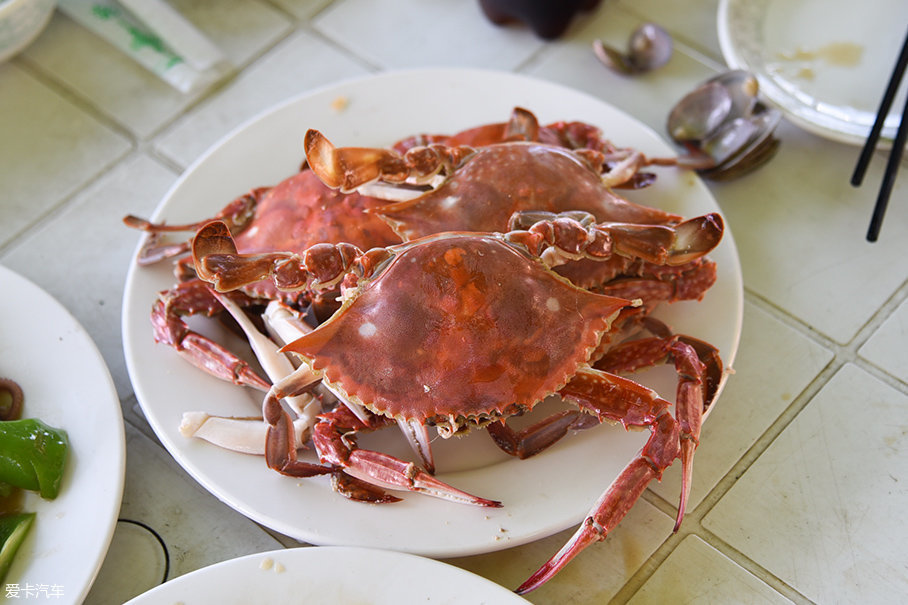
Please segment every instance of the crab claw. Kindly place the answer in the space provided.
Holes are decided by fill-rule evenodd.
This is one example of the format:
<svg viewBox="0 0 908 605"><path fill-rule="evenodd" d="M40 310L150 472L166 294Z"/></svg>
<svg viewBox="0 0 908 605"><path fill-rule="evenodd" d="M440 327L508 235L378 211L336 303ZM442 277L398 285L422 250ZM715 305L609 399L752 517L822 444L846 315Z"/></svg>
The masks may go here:
<svg viewBox="0 0 908 605"><path fill-rule="evenodd" d="M298 291L306 288L322 291L335 287L362 253L357 247L347 243L334 244L320 243L307 248L301 255L289 253L238 254L236 244L224 222L212 221L203 226L194 237L192 243L192 257L196 272L200 278L212 284L218 292L226 292L260 281L271 279L276 287L284 291Z"/></svg>
<svg viewBox="0 0 908 605"><path fill-rule="evenodd" d="M700 257L714 249L719 243L722 238L724 230L724 221L719 213L709 213L702 216L685 221L674 227L675 233L675 238L670 254L670 261L665 264L678 266Z"/></svg>
<svg viewBox="0 0 908 605"><path fill-rule="evenodd" d="M224 222L215 220L203 225L192 239L191 246L192 256L196 271L200 278L213 284L218 291L228 291L235 282L239 284L258 281L252 277L234 278L228 280L224 278L225 269L222 265L223 258L231 258L238 255L237 247L228 227Z"/></svg>
<svg viewBox="0 0 908 605"><path fill-rule="evenodd" d="M360 186L382 178L388 181L402 182L410 172L401 155L393 151L379 148L361 148L357 147L337 148L319 131L311 129L305 134L304 147L309 166L327 186L348 193Z"/></svg>
<svg viewBox="0 0 908 605"><path fill-rule="evenodd" d="M626 256L636 257L657 265L680 266L702 257L714 249L721 241L724 231L724 221L718 213L710 213L684 221L674 226L642 225L623 223L604 223L596 227L610 234L616 252Z"/></svg>
<svg viewBox="0 0 908 605"><path fill-rule="evenodd" d="M413 147L402 154L390 148L336 147L317 130L309 130L306 134L304 143L308 165L326 186L348 193L379 181L387 184L424 186L433 183L437 176L451 173L476 151L470 146L449 146L441 144ZM369 189L370 194L382 189ZM417 189L416 194L423 193Z"/></svg>
<svg viewBox="0 0 908 605"><path fill-rule="evenodd" d="M183 436L202 439L222 448L242 453L264 456L269 425L265 423L261 417L231 417L215 416L203 411L184 412L178 429ZM307 418L292 420L292 433L296 448L302 448L308 437L310 426Z"/></svg>

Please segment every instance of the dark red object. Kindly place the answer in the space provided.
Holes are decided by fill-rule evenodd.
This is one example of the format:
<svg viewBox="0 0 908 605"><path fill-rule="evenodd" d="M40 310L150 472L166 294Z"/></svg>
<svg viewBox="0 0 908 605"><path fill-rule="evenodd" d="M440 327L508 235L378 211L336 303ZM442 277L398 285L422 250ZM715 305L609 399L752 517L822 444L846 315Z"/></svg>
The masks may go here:
<svg viewBox="0 0 908 605"><path fill-rule="evenodd" d="M554 39L564 33L571 21L578 12L585 12L593 10L600 4L601 0L480 0L481 7L488 19L497 25L504 25L516 22L522 22L529 26L539 37L546 39Z"/></svg>

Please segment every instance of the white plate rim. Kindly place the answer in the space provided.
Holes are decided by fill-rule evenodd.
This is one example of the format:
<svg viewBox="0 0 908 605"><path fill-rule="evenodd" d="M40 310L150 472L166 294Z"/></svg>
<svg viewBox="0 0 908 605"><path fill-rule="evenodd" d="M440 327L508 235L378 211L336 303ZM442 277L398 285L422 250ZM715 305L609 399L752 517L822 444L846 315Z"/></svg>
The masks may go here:
<svg viewBox="0 0 908 605"><path fill-rule="evenodd" d="M70 443L69 457L60 492L56 500L45 500L30 492L26 493L24 510L37 512L36 520L5 579L7 585L56 587L63 602L81 603L87 595L102 565L114 533L125 484L125 429L118 395L108 368L91 337L65 307L40 287L15 271L0 264L0 282L12 285L6 292L17 291L17 297L5 297L0 303L0 316L7 318L40 315L40 327L26 321L27 328L0 323L0 336L11 339L17 347L15 358L8 356L0 345L0 360L5 366L0 370L22 386L26 399L23 417L37 417L50 425L67 430ZM57 374L48 373L49 361ZM83 378L83 382L74 382L75 375Z"/></svg>
<svg viewBox="0 0 908 605"><path fill-rule="evenodd" d="M809 104L799 101L795 94L787 92L780 86L776 85L774 78L763 69L748 60L735 34L731 16L734 7L747 3L751 5L768 2L770 0L720 0L717 12L717 30L720 48L727 65L731 68L748 70L755 74L760 84L761 93L774 105L780 109L791 122L803 130L827 139L850 145L863 145L870 130L870 124L864 126L852 124L844 120L839 120L832 116L812 109ZM897 125L886 125L882 130L878 147L884 149L890 148L896 135ZM880 81L880 89L868 93L872 99L873 107L867 109L875 115L884 92L886 83L885 79ZM889 115L890 121L896 114L894 108ZM896 108L901 106L895 103Z"/></svg>
<svg viewBox="0 0 908 605"><path fill-rule="evenodd" d="M392 603L409 602L435 594L443 585L445 602L487 602L520 604L528 602L509 590L481 576L453 565L411 554L381 549L357 547L325 546L281 549L245 555L210 565L170 580L128 601L126 605L167 605L184 602L246 602L240 591L253 594L257 602L298 601L303 595L317 596L320 602L355 602ZM331 593L342 592L348 601L341 601L341 595ZM406 575L394 575L393 570L401 570Z"/></svg>
<svg viewBox="0 0 908 605"><path fill-rule="evenodd" d="M151 300L138 300L137 281L142 281L141 272L149 270L130 263L123 302L123 339L128 369L140 403L153 429L171 454L201 485L239 512L280 533L312 544L381 547L428 556L451 557L490 552L540 539L579 522L605 485L599 481L587 501L567 512L559 508L556 521L538 519L545 501L556 507L564 504L557 494L548 493L545 499L511 508L495 509L479 509L423 498L418 506L419 496L404 494L405 501L392 506L401 512L393 514L396 522L426 510L449 517L439 520L426 535L415 541L387 528L389 514L379 513L383 530L376 531L376 524L363 521L376 513L367 513L349 507L364 507L337 497L338 515L349 529L326 531L326 521L307 518L304 512L294 519L278 519L250 504L248 495L239 497L224 486L225 476L212 477L197 443L190 444L176 433L174 420L165 421L144 391L147 384L137 350L149 348L136 338L150 338L146 316ZM561 105L569 98L575 110L581 104L586 112L605 113L633 131L648 154L675 154L665 141L646 126L606 102L559 84L512 73L489 70L452 68L405 70L349 79L313 90L277 104L252 118L221 139L188 168L163 199L152 218L162 219L166 208L171 221L198 220L198 208L174 217L174 198L198 186L190 181L215 162L224 165L237 159L237 137L255 137L249 133L278 114L305 106L308 112L316 102L326 107L339 97L352 96L350 107L364 100L356 96L367 89L373 94L394 85L399 90L412 89L416 81L427 87L416 99L434 99L439 91L464 96L463 89L484 90L483 108L495 98L495 105L509 108L494 114L482 108L486 122L503 120L516 103L536 111L541 101L514 103L514 91L548 95L547 105ZM723 257L720 272L722 287L708 293L706 299L728 298L723 357L730 368L738 347L743 311L743 288L737 251L729 229L717 252ZM660 173L660 181L669 183L668 190L661 193L661 202L682 204L689 196L708 206L705 211L719 210L707 187L693 173ZM296 153L292 159L283 158L281 167L271 167L273 182L290 175L302 157L301 145L296 140L293 145L282 144L282 153ZM574 445L559 445L521 464L527 465L542 464L547 465L567 462ZM483 481L467 471L440 476L463 488L482 487ZM628 434L618 429L609 438L634 451L644 442L639 433ZM582 119L566 110L559 116L540 116L541 120ZM459 129L481 123L469 118L458 114ZM256 482L275 490L275 478L256 478ZM414 126L414 130L386 135L385 142L421 130ZM228 385L210 385L218 393L211 397L222 397ZM528 528L524 520L515 526L515 517L522 515L534 519ZM578 437L574 443L592 441L592 431ZM689 302L673 305L680 315ZM505 100L490 96L492 91L503 93ZM481 492L483 496L501 499L499 494ZM330 110L322 107L320 117L330 116ZM446 536L430 540L434 530ZM384 510L392 507L367 507L363 510ZM326 135L333 139L337 133L325 128ZM452 131L440 124L434 130ZM234 188L232 197L246 191ZM604 427L595 430L609 431L615 427ZM368 536L359 530L368 526ZM443 107L438 113L448 118ZM348 139L345 144L362 144ZM450 528L458 520L457 531ZM482 527L474 532L469 527Z"/></svg>

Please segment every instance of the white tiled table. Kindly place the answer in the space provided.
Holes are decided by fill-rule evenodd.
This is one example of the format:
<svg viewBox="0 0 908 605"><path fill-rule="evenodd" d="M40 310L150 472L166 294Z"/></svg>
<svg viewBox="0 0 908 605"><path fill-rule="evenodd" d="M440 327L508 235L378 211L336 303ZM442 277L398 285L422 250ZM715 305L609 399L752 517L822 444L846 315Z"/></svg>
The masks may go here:
<svg viewBox="0 0 908 605"><path fill-rule="evenodd" d="M576 21L563 39L544 43L522 27L498 28L486 21L475 2L428 2L417 0L239 0L214 2L172 1L222 48L240 70L220 87L189 97L179 94L59 13L32 47L0 68L0 262L36 282L68 307L95 339L112 373L127 421L128 469L121 517L155 527L168 547L171 578L223 559L295 544L259 528L206 493L157 444L136 403L121 350L120 311L124 278L138 236L119 223L125 212L148 216L181 172L222 134L261 110L291 96L339 79L405 67L458 65L509 70L570 85L617 105L661 133L667 109L694 85L724 67L714 29L716 0L696 0L676 6L654 0L604 2L595 14ZM762 170L732 183L710 184L739 246L745 286L744 330L733 377L707 426L698 455L689 513L679 533L671 535L678 469L649 491L608 540L589 549L553 581L528 597L534 603L738 603L894 603L908 595L908 531L904 523L908 497L908 347L908 175L903 165L879 242L869 244L863 239L884 162L877 156L862 190L847 184L858 149L817 138L783 122L779 155ZM677 52L667 67L632 81L608 73L593 58L588 45L596 36L620 45L643 19L658 22L675 34ZM516 586L570 534L566 532L525 546L450 562L507 586ZM122 601L161 580L125 570L123 552L138 553L134 525L119 525L110 554L87 603ZM881 91L890 66L880 65Z"/></svg>

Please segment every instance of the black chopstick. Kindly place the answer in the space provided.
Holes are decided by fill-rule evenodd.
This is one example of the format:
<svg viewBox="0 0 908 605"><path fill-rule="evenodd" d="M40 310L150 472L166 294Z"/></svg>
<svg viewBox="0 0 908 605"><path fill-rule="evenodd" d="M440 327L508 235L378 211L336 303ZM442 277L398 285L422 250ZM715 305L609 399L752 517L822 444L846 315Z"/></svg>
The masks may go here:
<svg viewBox="0 0 908 605"><path fill-rule="evenodd" d="M908 36L907 34L883 97L873 125L861 153L851 179L851 184L856 187L861 184L873 152L877 145L883 126L908 64ZM908 98L906 103L894 143L892 148L881 188L877 198L867 235L867 240L873 242L877 240L885 212L908 135Z"/></svg>
<svg viewBox="0 0 908 605"><path fill-rule="evenodd" d="M908 98L901 117L901 121L888 160L884 177L873 212L866 237L868 241L873 242L877 240L890 195L894 184L901 159L908 137Z"/></svg>

